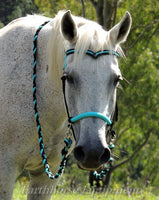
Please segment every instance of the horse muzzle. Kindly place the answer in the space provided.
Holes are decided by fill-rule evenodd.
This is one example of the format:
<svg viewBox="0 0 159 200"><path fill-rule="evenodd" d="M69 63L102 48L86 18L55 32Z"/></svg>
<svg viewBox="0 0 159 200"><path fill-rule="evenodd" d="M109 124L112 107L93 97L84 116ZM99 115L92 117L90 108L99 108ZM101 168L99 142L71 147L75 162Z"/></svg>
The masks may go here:
<svg viewBox="0 0 159 200"><path fill-rule="evenodd" d="M110 158L110 150L107 145L106 143L105 146L97 135L99 135L95 133L94 135L98 138L94 139L93 138L87 141L87 139L83 141L84 140L79 140L76 145L74 149L74 155L78 163L79 168L87 170L95 170L101 167L102 164L107 163ZM113 124L112 123L110 119L109 121L109 118L102 114L97 112L85 112L87 113L83 113L72 118L70 118L70 122L73 123L74 123L85 118L97 118L101 119L107 123L109 125ZM88 132L90 131L86 131L85 134L88 135ZM90 135L93 135L91 132ZM96 130L97 132L99 131L97 130Z"/></svg>
<svg viewBox="0 0 159 200"><path fill-rule="evenodd" d="M74 156L78 162L79 169L80 168L86 170L96 170L101 167L102 164L107 163L110 158L110 150L109 148L105 148L102 146L92 149L94 148L89 148L89 143L87 146L87 144L85 145L76 145L75 149L74 150Z"/></svg>

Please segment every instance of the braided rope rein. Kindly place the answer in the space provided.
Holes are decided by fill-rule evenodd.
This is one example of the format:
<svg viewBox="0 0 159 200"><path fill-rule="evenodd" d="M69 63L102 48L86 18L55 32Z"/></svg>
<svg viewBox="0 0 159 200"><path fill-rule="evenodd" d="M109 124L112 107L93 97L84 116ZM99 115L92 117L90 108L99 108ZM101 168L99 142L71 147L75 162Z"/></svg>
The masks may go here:
<svg viewBox="0 0 159 200"><path fill-rule="evenodd" d="M62 160L59 167L58 171L54 176L52 173L50 170L50 169L49 165L47 161L47 157L45 153L43 141L42 133L39 115L38 112L37 104L36 89L36 75L37 57L37 43L38 35L40 31L46 24L50 22L51 21L47 21L41 25L37 30L34 36L33 43L33 56L34 60L33 65L33 102L35 114L35 116L37 127L39 139L39 143L40 151L43 163L45 170L45 172L50 179L56 179L61 176L62 172L63 174L64 169L66 166L67 154L70 147L71 147L72 141L70 138L65 138L64 143L65 143L65 147L63 148L61 152L62 156ZM112 165L113 158L111 157L108 162L105 166L105 169L99 173L96 172L98 171L94 171L93 176L94 176L96 180L101 180L106 174L110 169ZM114 145L110 143L109 148L112 150L114 147Z"/></svg>
<svg viewBox="0 0 159 200"><path fill-rule="evenodd" d="M35 116L37 127L39 137L39 141L40 151L43 163L45 170L45 172L50 179L57 179L63 172L66 165L67 156L68 150L70 147L72 143L72 140L69 138L68 140L66 137L64 141L66 146L63 148L61 152L62 156L62 160L59 167L58 172L54 175L51 173L49 165L47 161L47 157L45 153L44 148L43 140L41 126L39 117L37 105L36 88L36 76L37 56L37 41L38 35L40 31L49 21L47 21L41 25L37 30L34 36L33 43L33 55L34 59L33 68L33 101L35 113Z"/></svg>
<svg viewBox="0 0 159 200"><path fill-rule="evenodd" d="M110 156L109 162L108 160L107 164L103 167L106 168L99 173L96 171L93 172L93 177L94 175L95 180L102 180L103 177L106 176L106 175L110 170L112 166L112 163L114 159L111 157ZM111 150L115 147L114 144L111 143L109 146L110 150Z"/></svg>

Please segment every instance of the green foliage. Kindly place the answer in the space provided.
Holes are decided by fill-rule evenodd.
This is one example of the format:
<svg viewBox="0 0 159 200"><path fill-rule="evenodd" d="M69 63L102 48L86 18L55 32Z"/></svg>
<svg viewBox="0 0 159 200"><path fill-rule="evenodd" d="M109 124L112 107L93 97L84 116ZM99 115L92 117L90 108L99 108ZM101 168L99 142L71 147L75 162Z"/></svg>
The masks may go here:
<svg viewBox="0 0 159 200"><path fill-rule="evenodd" d="M123 76L130 82L129 86L125 81L121 83L123 90L118 92L119 120L116 127L118 134L122 130L129 127L130 129L124 133L118 143L119 147L129 152L129 157L137 147L145 140L147 132L151 129L153 129L152 133L148 142L141 150L135 158L125 166L117 169L113 174L113 178L118 177L117 179L123 183L126 178L126 172L129 171L131 179L138 185L144 186L148 176L152 185L157 185L159 162L157 161L159 157L159 151L157 150L159 143L159 128L158 124L159 114L159 106L158 102L159 96L159 69L158 64L159 40L158 36L159 26L159 15L158 11L159 7L159 2L154 0L152 1L148 0L144 1L139 0L129 1L122 1L118 8L118 15L122 15L128 9L132 15L133 23L132 30L127 42L123 48L126 51L127 59L125 63L121 59L121 69ZM139 8L144 7L144 10Z"/></svg>
<svg viewBox="0 0 159 200"><path fill-rule="evenodd" d="M32 0L3 0L1 1L0 2L0 21L5 25L14 19L24 16L27 14L31 14L37 11L37 8Z"/></svg>
<svg viewBox="0 0 159 200"><path fill-rule="evenodd" d="M80 2L79 0L74 0L70 1L62 0L56 1L58 0L35 0L35 3L37 7L38 7L40 12L45 14L45 15L53 17L59 10L71 10L72 14L78 15L79 16L83 16L81 3ZM96 13L94 7L92 5L89 0L86 0L85 3L85 7L86 17L93 20L96 20Z"/></svg>
<svg viewBox="0 0 159 200"><path fill-rule="evenodd" d="M0 28L3 28L4 24L0 21Z"/></svg>

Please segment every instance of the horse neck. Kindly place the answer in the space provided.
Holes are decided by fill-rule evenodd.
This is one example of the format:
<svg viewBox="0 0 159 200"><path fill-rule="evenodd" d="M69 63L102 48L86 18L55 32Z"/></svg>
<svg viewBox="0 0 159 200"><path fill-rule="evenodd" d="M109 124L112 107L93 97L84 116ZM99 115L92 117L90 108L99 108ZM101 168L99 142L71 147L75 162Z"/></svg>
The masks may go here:
<svg viewBox="0 0 159 200"><path fill-rule="evenodd" d="M61 58L59 62L58 59L58 54L57 56L58 48L57 51L53 52L54 49L56 49L56 44L53 43L52 39L50 39L54 30L50 30L48 31L44 32L43 31L41 35L39 35L38 42L38 48L39 52L38 57L39 67L37 75L37 85L38 83L40 89L39 96L39 104L39 109L41 113L43 124L48 124L45 126L58 126L56 127L49 127L51 128L56 129L62 126L63 126L63 124L66 119L65 106L64 108L63 97L61 79L60 77L62 69L62 62L60 61L64 58ZM50 64L49 56L53 59L51 65ZM60 69L61 66L61 71Z"/></svg>

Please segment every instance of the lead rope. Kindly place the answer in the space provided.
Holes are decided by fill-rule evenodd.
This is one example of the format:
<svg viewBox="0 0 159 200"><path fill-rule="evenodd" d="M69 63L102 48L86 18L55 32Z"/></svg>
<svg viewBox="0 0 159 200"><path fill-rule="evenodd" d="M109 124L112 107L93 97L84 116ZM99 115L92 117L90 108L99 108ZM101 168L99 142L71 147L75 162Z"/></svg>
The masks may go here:
<svg viewBox="0 0 159 200"><path fill-rule="evenodd" d="M63 148L61 152L62 156L62 160L59 167L58 172L54 175L51 173L49 165L47 161L47 157L45 153L44 148L43 140L41 126L39 117L37 105L36 88L36 76L37 56L37 41L38 35L40 31L49 21L47 21L41 25L37 30L34 36L33 43L33 55L34 59L33 68L33 101L35 113L35 117L37 125L37 127L39 138L40 153L41 153L42 160L45 170L45 172L50 179L57 179L63 172L66 165L67 156L68 150L70 147L72 143L72 140L67 138L65 138L64 142L66 146Z"/></svg>
<svg viewBox="0 0 159 200"><path fill-rule="evenodd" d="M102 180L103 177L106 176L107 173L111 170L114 158L110 157L110 158L107 163L104 167L104 169L99 173L96 171L93 172L93 176L96 181ZM112 124L110 131L111 137L109 143L109 147L112 152L115 146L113 143L116 137L115 132L113 129L113 125ZM117 103L116 106L116 112L117 112L115 117L115 121L117 121L118 116L118 112Z"/></svg>
<svg viewBox="0 0 159 200"><path fill-rule="evenodd" d="M103 177L106 176L106 175L110 170L112 166L112 163L114 159L111 157L110 158L108 162L104 167L106 169L104 169L99 173L96 171L93 172L93 177L94 175L95 180L102 180ZM110 144L109 147L111 151L114 147L114 144Z"/></svg>

